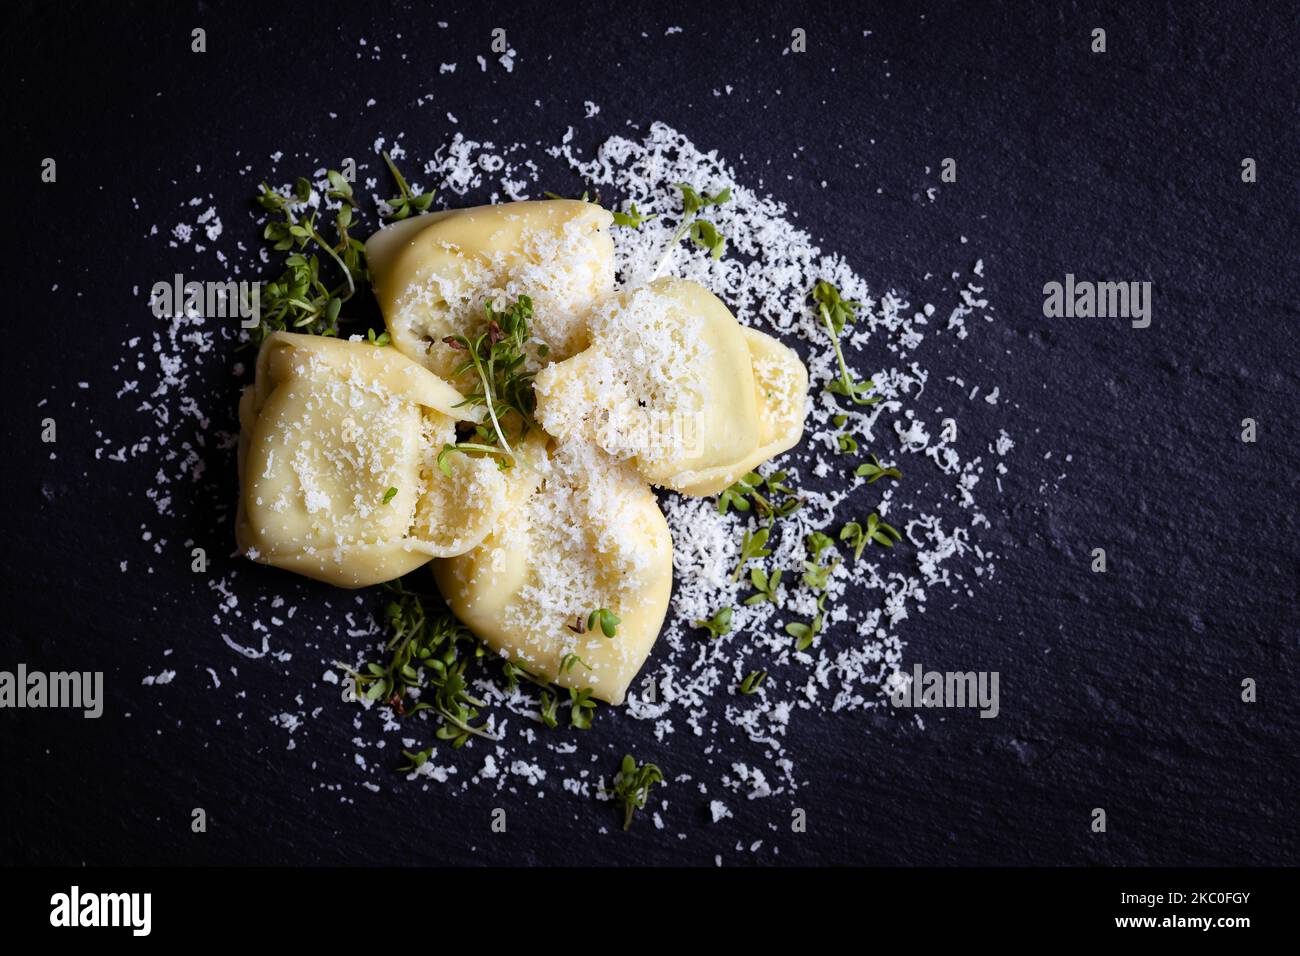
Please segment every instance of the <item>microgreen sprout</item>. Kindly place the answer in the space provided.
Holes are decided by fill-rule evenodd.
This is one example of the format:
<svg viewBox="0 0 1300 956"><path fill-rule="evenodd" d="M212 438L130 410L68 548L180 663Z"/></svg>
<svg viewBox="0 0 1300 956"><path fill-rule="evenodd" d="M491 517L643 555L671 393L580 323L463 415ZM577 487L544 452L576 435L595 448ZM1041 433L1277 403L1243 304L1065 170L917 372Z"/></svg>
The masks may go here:
<svg viewBox="0 0 1300 956"><path fill-rule="evenodd" d="M708 630L714 639L730 632L732 628L733 609L729 607L720 608L710 619L700 619L692 622L692 626Z"/></svg>
<svg viewBox="0 0 1300 956"><path fill-rule="evenodd" d="M892 548L895 542L903 540L901 534L894 528L880 519L879 515L874 512L868 516L865 528L857 522L850 522L841 529L839 536L840 540L848 542L854 549L854 560L858 560L866 546L873 541L885 547Z"/></svg>
<svg viewBox="0 0 1300 956"><path fill-rule="evenodd" d="M902 472L895 468L882 466L876 455L871 454L871 461L860 464L855 471L855 476L868 478L867 484L871 484L882 478L888 477L897 481L902 478Z"/></svg>
<svg viewBox="0 0 1300 956"><path fill-rule="evenodd" d="M720 258L725 250L726 241L712 222L699 218L699 212L710 206L719 206L732 199L729 186L714 194L701 193L685 183L678 183L677 187L682 196L683 220L669 241L656 266L651 278L660 276L672 253L683 238L689 237L696 246L708 250L714 259Z"/></svg>
<svg viewBox="0 0 1300 956"><path fill-rule="evenodd" d="M830 337L840 370L840 378L830 383L826 388L833 393L844 396L857 405L869 405L880 401L880 397L864 397L874 386L874 381L859 382L847 366L840 344L840 338L846 325L856 321L856 311L862 304L858 302L842 299L838 289L828 281L821 280L816 283L811 294L817 306L817 310Z"/></svg>
<svg viewBox="0 0 1300 956"><path fill-rule="evenodd" d="M626 212L615 210L611 213L615 224L637 229L645 222L655 218L654 214L648 215L642 214L633 202Z"/></svg>
<svg viewBox="0 0 1300 956"><path fill-rule="evenodd" d="M575 653L571 652L565 654L561 659L559 666L559 673L563 674L567 674L572 672L575 666L580 665L590 671L593 667Z"/></svg>
<svg viewBox="0 0 1300 956"><path fill-rule="evenodd" d="M741 547L740 559L732 575L732 581L739 581L742 572L748 560L768 557L772 552L765 548L769 535L769 530L766 526L752 533L748 530L744 531Z"/></svg>
<svg viewBox="0 0 1300 956"><path fill-rule="evenodd" d="M659 767L653 764L641 764L631 755L626 755L622 760L620 771L615 777L612 789L607 792L614 800L622 805L624 815L623 830L629 830L635 811L645 807L653 784L664 783L664 776Z"/></svg>
<svg viewBox="0 0 1300 956"><path fill-rule="evenodd" d="M607 608L598 608L589 614L586 624L587 630L594 630L598 626L603 634L608 638L616 637L617 627L621 622L620 618Z"/></svg>
<svg viewBox="0 0 1300 956"><path fill-rule="evenodd" d="M759 670L750 672L740 683L739 688L740 692L745 695L751 695L757 692L768 677L767 671Z"/></svg>
<svg viewBox="0 0 1300 956"><path fill-rule="evenodd" d="M766 602L776 603L776 591L782 575L782 569L775 569L770 575L761 568L755 567L750 569L750 580L757 593L746 599L744 603L750 605Z"/></svg>
<svg viewBox="0 0 1300 956"><path fill-rule="evenodd" d="M263 227L263 236L276 252L287 252L282 273L277 279L263 282L259 290L260 322L252 335L258 344L275 331L293 330L301 333L337 336L341 308L369 278L362 242L351 236L355 205L349 182L339 173L330 169L326 176L331 186L325 196L339 203L334 222L336 241L326 240L318 227L319 208L309 211L316 191L308 179L299 177L287 194L281 194L263 182L256 202L274 217ZM331 282L324 274L320 257L322 253L333 263L340 280Z"/></svg>
<svg viewBox="0 0 1300 956"><path fill-rule="evenodd" d="M593 689L588 687L580 690L572 688L569 689L570 701L570 726L576 729L583 730L591 729L592 713L596 706L596 701L592 697Z"/></svg>
<svg viewBox="0 0 1300 956"><path fill-rule="evenodd" d="M415 195L389 155L385 150L381 155L399 189L399 195L386 201L390 212L387 218L393 221L403 220L411 215L427 212L436 194L432 192Z"/></svg>
<svg viewBox="0 0 1300 956"><path fill-rule="evenodd" d="M464 673L472 655L464 652L461 644L473 642L468 630L443 607L431 612L426 609L426 599L434 608L441 598L406 588L400 580L384 586L392 596L384 610L383 619L391 635L385 646L387 661L366 663L358 670L346 669L353 679L357 693L364 699L387 703L400 718L428 710L441 720L435 736L459 748L474 735L496 740L482 725L474 723L484 702L470 695ZM419 692L419 700L408 708L407 703L411 691Z"/></svg>
<svg viewBox="0 0 1300 956"><path fill-rule="evenodd" d="M786 482L787 472L777 471L765 476L756 471L747 474L720 493L717 505L718 512L724 514L732 508L747 513L753 506L758 514L770 520L779 517L786 517L798 509L802 504L795 492Z"/></svg>
<svg viewBox="0 0 1300 956"><path fill-rule="evenodd" d="M468 395L462 405L485 406L492 426L491 430L480 434L484 441L446 445L439 454L439 467L448 472L445 457L452 451L473 451L506 455L511 463L515 457L503 429L502 420L509 413L518 417L520 438L531 428L535 399L532 386L534 374L526 370L526 349L529 339L528 323L534 313L530 296L522 295L503 311L498 312L491 301L485 303L486 328L473 339L463 334L447 335L442 341L466 357L453 373L457 378L472 369L478 380L479 390ZM490 447L493 440L498 448Z"/></svg>

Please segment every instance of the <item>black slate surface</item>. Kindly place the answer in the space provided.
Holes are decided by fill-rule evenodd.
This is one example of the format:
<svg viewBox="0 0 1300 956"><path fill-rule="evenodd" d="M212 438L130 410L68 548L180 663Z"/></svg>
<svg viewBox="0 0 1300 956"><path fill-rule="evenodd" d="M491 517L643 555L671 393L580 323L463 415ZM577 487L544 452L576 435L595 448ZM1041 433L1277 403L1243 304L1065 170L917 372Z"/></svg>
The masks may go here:
<svg viewBox="0 0 1300 956"><path fill-rule="evenodd" d="M9 344L3 351L6 513L0 665L106 671L108 712L95 722L68 713L0 712L0 863L692 863L771 861L783 863L1244 864L1298 862L1297 523L1297 145L1300 54L1294 9L1272 4L932 4L736 7L725 4L542 7L315 5L288 8L125 4L102 9L28 3L12 14L3 39L9 120ZM336 706L288 751L267 722L289 672L315 662L241 667L239 702L191 680L145 689L139 677L168 665L188 674L222 656L205 587L188 572L188 551L150 560L139 535L150 514L147 467L107 469L92 460L96 428L113 420L117 343L154 322L132 289L175 271L145 231L192 194L229 204L247 195L263 155L292 143L323 154L367 152L377 130L401 128L430 150L455 130L438 117L453 112L468 135L545 140L581 116L584 99L598 101L606 132L659 119L757 170L807 227L879 288L984 257L997 323L980 326L934 375L991 369L1018 403L1015 422L1026 441L994 522L999 578L952 613L935 607L909 635L909 658L933 667L997 669L1003 677L999 718L930 720L924 732L887 715L796 718L787 745L798 755L808 833L788 833L790 800L730 802L738 817L715 825L680 789L669 829L617 832L608 807L558 794L512 801L508 836L490 834L487 815L504 797L400 785L370 795L349 763L352 712ZM1154 282L1153 326L1042 317L1042 285L1065 274ZM193 536L207 535L234 494L234 473L216 469L193 495ZM581 744L610 764L646 726L605 714ZM520 61L513 74L465 77L495 26L507 27ZM633 741L636 751L711 780L721 772L695 749ZM942 158L957 157L960 177L933 203L918 201ZM1050 450L1074 455L1066 481L1040 494L1059 462L1033 464ZM60 421L56 460L38 438L45 413ZM781 56L794 26L808 29L809 54ZM430 92L438 107L401 126L399 113ZM58 184L39 183L42 157L59 157ZM1110 574L1088 573L1092 548L1107 548ZM192 27L208 30L209 53L189 54ZM1108 809L1108 833L1088 832L1092 807ZM193 806L209 811L208 833L189 832ZM1089 53L1090 30L1107 29L1108 53ZM781 855L733 852L761 837ZM1244 417L1259 421L1256 444L1238 440ZM1258 183L1240 181L1244 156L1258 160ZM381 57L357 56L359 35L382 47ZM1258 681L1258 703L1240 701L1244 677ZM294 582L300 604L329 591ZM462 72L439 77L438 62L456 60ZM123 559L156 572L121 575Z"/></svg>

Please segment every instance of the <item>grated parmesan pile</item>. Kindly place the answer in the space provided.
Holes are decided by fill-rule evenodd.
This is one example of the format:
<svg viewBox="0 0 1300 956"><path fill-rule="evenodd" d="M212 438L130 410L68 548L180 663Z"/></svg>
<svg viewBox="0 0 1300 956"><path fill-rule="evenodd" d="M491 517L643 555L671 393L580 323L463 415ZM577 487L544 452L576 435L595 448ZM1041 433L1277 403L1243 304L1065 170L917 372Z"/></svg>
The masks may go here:
<svg viewBox="0 0 1300 956"><path fill-rule="evenodd" d="M536 699L525 688L508 691L495 670L478 680L496 742L479 740L456 752L437 746L414 784L453 793L485 787L524 796L562 793L595 800L625 751L661 763L670 782L650 806L655 827L683 834L701 816L717 824L743 814L743 800L797 800L800 755L785 742L791 723L818 713L887 707L881 694L905 680L902 650L910 630L930 606L945 612L995 574L983 501L994 500L1017 442L1004 427L996 435L966 432L952 396L967 397L960 378L933 383L926 369L926 346L978 334L971 320L994 321L977 261L952 301L913 305L893 291L874 292L854 270L855 261L834 251L823 251L779 200L761 192L716 153L702 149L664 123L610 138L592 152L572 128L544 151L536 143L498 144L459 134L430 154L410 146L403 135L376 141L357 188L379 201L389 188L377 151L385 148L424 189L438 188L438 209L539 197L579 178L609 207L655 215L638 230L613 226L618 274L622 285L648 280L681 214L675 182L711 192L730 187L733 200L706 213L727 239L728 249L719 261L683 242L672 253L663 273L695 279L722 298L741 322L779 336L799 352L810 372L810 403L803 442L764 470L784 469L805 503L792 516L778 521L767 569L782 568L781 604L744 605L752 588L731 578L744 528L758 526L745 514L720 514L713 499L659 495L674 537L674 598L662 635L622 709L601 708L597 724L616 727L617 743L597 752L589 734L547 730L535 721ZM377 657L379 603L372 592L336 592L309 602L293 575L266 571L215 552L232 542L237 385L251 377L252 351L236 351L242 335L235 320L193 316L154 319L154 332L127 340L116 367L124 377L111 421L100 425L98 459L102 469L132 467L147 475L152 514L141 527L141 547L121 567L169 568L162 556L194 542L194 514L213 516L204 543L214 554L200 590L211 606L208 663L167 680L210 690L215 711L272 722L287 747L310 746L313 721L339 722L341 707L354 727L351 753L312 753L316 763L354 764L354 785L321 782L340 798L409 785L392 772L401 746L418 749L434 742L432 722L399 722L387 707L340 702L342 669ZM261 279L276 267L257 243L243 197L196 197L171 226L152 226L169 260L199 278ZM889 551L869 547L857 562L843 545L832 577L823 632L807 652L797 652L782 626L816 614L815 595L799 583L807 534L820 529L831 535L874 510L904 533L904 544ZM883 402L862 408L829 394L823 386L837 373L826 333L807 304L808 292L819 278L863 304L856 326L847 327L842 345L859 378L873 377ZM291 679L275 682L282 695L248 702L239 677L249 668L273 668ZM867 485L852 470L872 452L904 472L904 480ZM240 172L291 178L318 158L275 155ZM726 606L736 609L731 632L713 641L692 623ZM674 770L676 752L704 754L713 773L695 778ZM771 673L756 695L738 694L737 685L751 669ZM852 433L862 450L838 454L836 435ZM1009 408L995 388L981 417ZM250 222L224 229L219 207ZM609 826L606 813L589 813L596 830ZM948 434L943 419L956 419L957 441Z"/></svg>

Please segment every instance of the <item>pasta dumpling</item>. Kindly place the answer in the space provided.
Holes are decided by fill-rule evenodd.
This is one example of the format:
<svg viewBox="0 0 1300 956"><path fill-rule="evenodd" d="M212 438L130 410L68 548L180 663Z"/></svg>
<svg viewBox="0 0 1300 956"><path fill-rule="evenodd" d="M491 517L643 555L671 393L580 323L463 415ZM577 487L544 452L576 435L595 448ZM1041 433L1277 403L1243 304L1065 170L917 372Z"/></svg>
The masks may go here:
<svg viewBox="0 0 1300 956"><path fill-rule="evenodd" d="M808 374L794 352L771 337L740 325L724 303L697 282L663 277L594 309L590 321L592 344L585 352L541 370L536 379L537 418L557 438L579 437L593 441L614 457L631 460L649 482L692 495L716 495L761 462L794 445L801 435Z"/></svg>
<svg viewBox="0 0 1300 956"><path fill-rule="evenodd" d="M365 245L375 291L395 348L450 381L463 356L442 341L446 335L462 334L472 338L485 327L484 303L500 306L525 294L532 299L534 312L530 330L535 339L546 345L546 361L563 360L587 345L586 317L593 304L611 294L614 282L614 251L608 231L613 216L597 205L572 199L517 202L430 213L399 222L378 232Z"/></svg>
<svg viewBox="0 0 1300 956"><path fill-rule="evenodd" d="M750 352L758 408L759 446L739 468L737 473L742 475L795 446L802 437L807 400L808 372L796 352L774 337L747 327L742 330Z"/></svg>
<svg viewBox="0 0 1300 956"><path fill-rule="evenodd" d="M437 465L438 451L455 437L455 421L480 417L460 406L463 397L449 384L391 348L318 336L276 332L265 341L259 354L254 384L246 388L240 404L240 457L241 491L235 532L240 549L252 559L345 587L362 587L399 577L435 557L461 553L476 546L488 534L503 506L505 479L493 460L448 455L446 472Z"/></svg>
<svg viewBox="0 0 1300 956"><path fill-rule="evenodd" d="M238 545L251 559L344 587L360 588L400 577L428 562L447 607L490 648L540 679L620 705L660 633L672 593L673 543L651 484L702 497L716 494L802 438L809 375L796 353L771 336L742 326L723 302L697 282L667 277L615 293L611 213L588 202L553 200L484 206L415 216L379 230L365 245L368 265L392 346L281 332L269 335L258 354L255 380L240 399ZM488 358L446 337L480 337L493 313L516 303L487 341ZM457 422L478 425L476 437L457 446Z"/></svg>
<svg viewBox="0 0 1300 956"><path fill-rule="evenodd" d="M539 677L575 689L591 688L594 697L619 705L657 637L668 607L672 581L672 546L668 526L651 490L629 464L615 461L593 444L571 441L508 472L510 506L502 514L491 534L473 551L432 564L437 583L452 612L494 650ZM583 627L591 611L605 607L620 619L613 637ZM562 665L570 653L580 658L567 668Z"/></svg>

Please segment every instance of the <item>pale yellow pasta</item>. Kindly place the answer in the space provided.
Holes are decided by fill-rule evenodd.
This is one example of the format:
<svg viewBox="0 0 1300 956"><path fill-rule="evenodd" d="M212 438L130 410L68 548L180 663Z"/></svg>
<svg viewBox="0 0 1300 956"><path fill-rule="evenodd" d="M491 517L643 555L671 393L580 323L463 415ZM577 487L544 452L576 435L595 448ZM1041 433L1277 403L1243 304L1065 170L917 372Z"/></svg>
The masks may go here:
<svg viewBox="0 0 1300 956"><path fill-rule="evenodd" d="M405 220L381 230L367 242L367 256L375 291L395 348L449 381L464 356L442 341L447 335L463 334L472 338L485 327L484 306L489 300L500 309L524 295L531 297L534 312L529 331L536 343L546 344L546 357L537 364L566 358L587 346L587 312L612 291L614 279L613 245L608 233L612 215L595 204L566 200L516 202L432 213ZM538 349L529 349L530 361L537 361Z"/></svg>
<svg viewBox="0 0 1300 956"><path fill-rule="evenodd" d="M268 337L259 354L255 382L245 390L240 406L241 429L240 450L241 493L236 524L237 544L252 559L346 587L360 587L396 578L435 557L460 553L477 545L487 535L500 512L505 482L494 460L449 455L447 476L436 465L437 452L454 437L454 420L478 418L460 406L463 398L450 385L393 349L329 338L280 332Z"/></svg>
<svg viewBox="0 0 1300 956"><path fill-rule="evenodd" d="M758 406L759 446L749 458L736 465L736 475L742 475L795 446L802 438L807 399L808 377L806 368L795 352L775 338L757 330L746 327L743 331L750 351Z"/></svg>
<svg viewBox="0 0 1300 956"><path fill-rule="evenodd" d="M536 381L538 419L553 436L594 441L614 457L631 460L648 481L690 495L716 494L758 464L796 443L801 433L807 375L797 356L774 339L741 326L723 303L703 286L687 280L664 278L630 291L593 311L590 321L592 344L585 352L540 371Z"/></svg>
<svg viewBox="0 0 1300 956"><path fill-rule="evenodd" d="M651 491L631 467L614 460L592 444L567 442L533 463L511 471L510 505L481 546L461 556L433 562L437 584L453 612L494 650L539 677L573 689L591 688L595 697L619 704L658 636L668 606L672 580L672 545L667 524ZM598 628L579 633L591 611L606 607L621 619L612 639ZM571 670L560 667L567 654L579 655Z"/></svg>
<svg viewBox="0 0 1300 956"><path fill-rule="evenodd" d="M391 225L370 238L365 252L392 346L286 333L270 335L258 356L256 378L241 399L239 547L252 559L345 587L362 587L400 577L427 562L451 611L493 650L539 678L621 704L663 626L672 590L673 545L651 484L691 495L714 495L802 439L809 375L796 353L771 336L741 325L723 302L697 282L667 277L615 294L610 213L588 202L554 201L511 203L427 214ZM533 301L526 370L535 373L536 425L516 439L517 415L507 417L513 455L438 454L456 440L457 421L484 422L484 408L468 405L462 395L484 388L474 373L456 373L466 354L443 341L449 335L477 336L486 326L485 303L503 309L525 294ZM585 624L598 608L619 618L614 637Z"/></svg>

